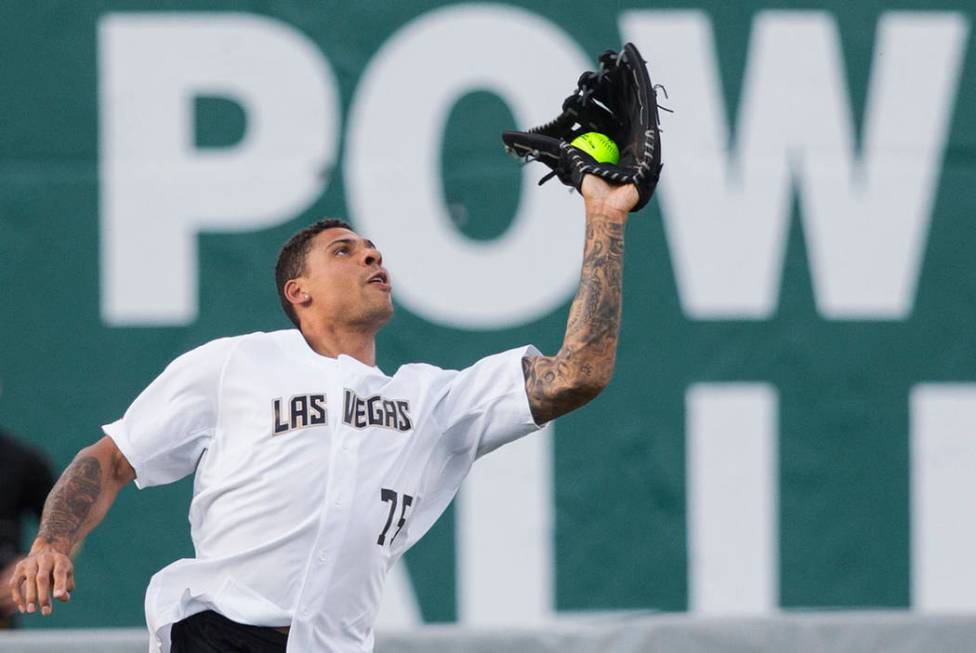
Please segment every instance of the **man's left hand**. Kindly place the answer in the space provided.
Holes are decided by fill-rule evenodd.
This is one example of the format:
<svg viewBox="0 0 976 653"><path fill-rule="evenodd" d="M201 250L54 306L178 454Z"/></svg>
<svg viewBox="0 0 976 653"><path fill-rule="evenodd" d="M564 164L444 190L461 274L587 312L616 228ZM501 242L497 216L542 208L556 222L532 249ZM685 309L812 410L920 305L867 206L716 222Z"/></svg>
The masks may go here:
<svg viewBox="0 0 976 653"><path fill-rule="evenodd" d="M625 219L627 215L640 199L636 187L632 184L614 185L599 177L591 174L585 174L580 189L585 201L588 214L606 214L616 216L623 214L620 218Z"/></svg>

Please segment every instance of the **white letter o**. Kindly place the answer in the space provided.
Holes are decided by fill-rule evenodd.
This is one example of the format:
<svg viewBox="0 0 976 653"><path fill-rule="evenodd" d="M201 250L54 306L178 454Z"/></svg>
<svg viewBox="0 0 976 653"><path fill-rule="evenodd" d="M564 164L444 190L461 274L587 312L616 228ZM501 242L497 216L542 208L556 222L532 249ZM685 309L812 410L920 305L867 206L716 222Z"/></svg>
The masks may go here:
<svg viewBox="0 0 976 653"><path fill-rule="evenodd" d="M531 12L507 6L478 4L434 10L401 28L380 50L364 72L349 112L345 173L348 206L357 228L379 245L390 268L397 301L426 320L458 328L491 329L521 325L544 316L561 305L572 293L578 281L584 227L581 202L556 181L538 189L535 182L548 170L538 163L525 167L522 196L511 227L494 241L477 241L464 236L452 222L444 202L440 174L441 141L451 108L466 92L485 89L507 102L520 129L553 119L582 71L594 66L565 32Z"/></svg>

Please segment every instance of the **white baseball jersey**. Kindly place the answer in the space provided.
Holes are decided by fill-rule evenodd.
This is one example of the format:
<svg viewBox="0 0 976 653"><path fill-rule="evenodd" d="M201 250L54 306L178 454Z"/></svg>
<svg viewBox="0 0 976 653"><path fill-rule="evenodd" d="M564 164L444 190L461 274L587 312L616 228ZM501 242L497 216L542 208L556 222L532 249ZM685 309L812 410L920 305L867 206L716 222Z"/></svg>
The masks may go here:
<svg viewBox="0 0 976 653"><path fill-rule="evenodd" d="M208 608L244 624L290 628L288 652L346 653L372 651L373 627L386 574L396 560L430 528L452 500L475 458L536 429L525 392L521 358L539 353L529 346L488 357L460 372L422 364L404 365L391 377L346 355L334 359L315 354L297 329L214 340L176 359L133 403L121 420L103 427L135 469L139 488L172 482L195 472L193 497L189 513L195 557L176 561L154 575L147 590L146 611L152 651L168 651L171 624Z"/></svg>

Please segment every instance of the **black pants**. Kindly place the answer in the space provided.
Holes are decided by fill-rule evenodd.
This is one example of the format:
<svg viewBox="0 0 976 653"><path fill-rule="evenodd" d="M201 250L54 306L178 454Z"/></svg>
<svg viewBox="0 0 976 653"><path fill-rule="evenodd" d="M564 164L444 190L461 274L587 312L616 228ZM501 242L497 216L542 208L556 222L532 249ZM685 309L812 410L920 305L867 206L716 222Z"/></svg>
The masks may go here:
<svg viewBox="0 0 976 653"><path fill-rule="evenodd" d="M287 635L270 627L260 627L237 623L213 611L205 611L186 618L174 624L171 630L171 653L283 653L286 649Z"/></svg>

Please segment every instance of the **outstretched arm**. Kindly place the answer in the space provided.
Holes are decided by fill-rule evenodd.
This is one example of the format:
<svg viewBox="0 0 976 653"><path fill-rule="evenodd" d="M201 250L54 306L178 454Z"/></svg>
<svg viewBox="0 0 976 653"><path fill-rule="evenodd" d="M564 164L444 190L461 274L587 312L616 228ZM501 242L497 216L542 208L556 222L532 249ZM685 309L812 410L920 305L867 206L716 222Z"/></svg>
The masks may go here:
<svg viewBox="0 0 976 653"><path fill-rule="evenodd" d="M21 613L33 613L38 607L44 616L52 612L51 593L53 585L53 596L63 602L67 602L74 587L73 567L70 557L72 550L104 517L120 489L135 478L135 472L111 438L103 437L100 441L80 451L61 476L46 500L37 535L28 556L18 563L9 582L12 598Z"/></svg>
<svg viewBox="0 0 976 653"><path fill-rule="evenodd" d="M534 420L540 424L558 417L587 403L606 387L612 376L620 327L624 229L629 212L639 198L634 185L614 186L593 175L586 175L581 186L586 208L586 235L580 284L571 308L563 344L556 356L528 357L522 360L527 393Z"/></svg>

